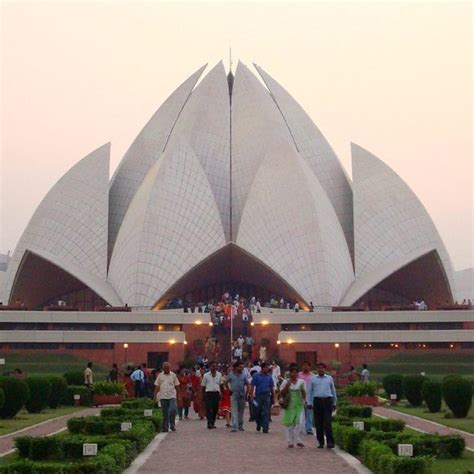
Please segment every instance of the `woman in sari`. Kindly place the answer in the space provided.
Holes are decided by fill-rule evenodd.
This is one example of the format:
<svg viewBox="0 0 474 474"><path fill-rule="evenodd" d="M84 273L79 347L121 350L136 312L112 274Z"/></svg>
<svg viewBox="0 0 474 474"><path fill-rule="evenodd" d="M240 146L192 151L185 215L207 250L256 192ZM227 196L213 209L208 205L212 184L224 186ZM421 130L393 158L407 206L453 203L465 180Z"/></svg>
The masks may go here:
<svg viewBox="0 0 474 474"><path fill-rule="evenodd" d="M190 377L191 386L192 390L193 408L195 412L201 420L205 418L205 406L203 398L203 393L201 385L202 378L205 372L204 368L202 366L199 371L192 370Z"/></svg>
<svg viewBox="0 0 474 474"><path fill-rule="evenodd" d="M222 369L223 383L224 388L220 399L218 413L219 417L225 418L227 428L230 427L231 401L230 403L230 391L227 380L228 370L227 365Z"/></svg>
<svg viewBox="0 0 474 474"><path fill-rule="evenodd" d="M179 385L177 388L177 408L179 420L183 420L183 413L185 419L189 419L189 408L191 404L190 378L185 368L181 367L178 373L178 379Z"/></svg>
<svg viewBox="0 0 474 474"><path fill-rule="evenodd" d="M288 448L293 448L295 445L299 447L304 447L301 438L305 422L304 411L306 395L305 390L305 383L302 379L298 379L298 369L296 364L291 364L289 368L289 379L285 379L280 386L280 398L289 398L289 402L284 411L282 419L282 423L286 428Z"/></svg>

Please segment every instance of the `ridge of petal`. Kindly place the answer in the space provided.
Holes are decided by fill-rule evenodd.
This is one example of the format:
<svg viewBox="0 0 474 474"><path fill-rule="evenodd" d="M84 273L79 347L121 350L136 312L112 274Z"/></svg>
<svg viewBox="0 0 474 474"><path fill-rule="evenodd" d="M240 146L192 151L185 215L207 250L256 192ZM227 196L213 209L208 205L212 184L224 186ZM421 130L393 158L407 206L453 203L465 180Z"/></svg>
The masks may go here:
<svg viewBox="0 0 474 474"><path fill-rule="evenodd" d="M193 150L186 140L181 137L170 142L160 160L152 167L136 194L130 205L119 233L109 267L109 279L124 302L136 307L152 307L166 291L174 283L199 262L226 244L219 212L205 172Z"/></svg>
<svg viewBox="0 0 474 474"><path fill-rule="evenodd" d="M255 68L267 86L271 95L283 117L293 139L296 147L301 156L305 159L327 195L334 209L343 229L350 252L353 253L353 244L352 192L350 179L334 151L327 140L316 125L298 102L281 85L259 66L254 63Z"/></svg>
<svg viewBox="0 0 474 474"><path fill-rule="evenodd" d="M119 229L132 199L149 170L162 154L171 133L180 114L185 107L194 87L208 64L200 68L181 84L165 101L152 116L134 140L125 154L111 179L110 186L109 230L108 245L109 259L112 252Z"/></svg>

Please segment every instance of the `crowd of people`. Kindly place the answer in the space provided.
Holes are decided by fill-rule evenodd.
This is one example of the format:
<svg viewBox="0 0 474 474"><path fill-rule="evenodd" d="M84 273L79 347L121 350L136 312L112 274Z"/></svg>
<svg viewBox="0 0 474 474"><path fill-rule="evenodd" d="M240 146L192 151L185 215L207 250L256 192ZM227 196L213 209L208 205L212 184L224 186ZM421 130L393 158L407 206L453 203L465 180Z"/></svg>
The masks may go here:
<svg viewBox="0 0 474 474"><path fill-rule="evenodd" d="M249 416L248 421L255 423L255 429L264 434L269 433L272 420L272 407L279 406L283 409L282 423L285 427L288 447L304 447L303 436L305 432L309 435L313 435L315 430L318 447L334 448L331 423L332 413L336 407L337 397L334 382L323 363L318 364L316 374L312 373L309 362L304 363L301 372L295 364L291 364L286 378L282 377L281 369L277 363L269 364L257 361L246 364L237 359L231 367L211 361L208 365L188 370L181 368L175 373L167 362L163 366L163 371L158 374L154 383L155 388L154 397L161 405L163 412L163 432L176 431L176 415L180 419L188 419L191 405L200 420L206 419L207 429L212 430L216 428L216 420L220 417L224 419L226 427L232 432L244 431L244 412L248 405Z"/></svg>

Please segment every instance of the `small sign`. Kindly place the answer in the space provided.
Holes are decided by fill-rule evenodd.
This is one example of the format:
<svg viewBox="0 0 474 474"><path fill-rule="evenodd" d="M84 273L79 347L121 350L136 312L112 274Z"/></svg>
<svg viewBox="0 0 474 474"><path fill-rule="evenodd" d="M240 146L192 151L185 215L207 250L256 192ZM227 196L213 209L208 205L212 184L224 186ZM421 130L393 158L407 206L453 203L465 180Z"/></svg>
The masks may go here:
<svg viewBox="0 0 474 474"><path fill-rule="evenodd" d="M391 394L390 396L390 400L395 401L397 400L397 394Z"/></svg>
<svg viewBox="0 0 474 474"><path fill-rule="evenodd" d="M398 454L399 456L403 456L412 457L413 455L413 445L411 444L398 444Z"/></svg>
<svg viewBox="0 0 474 474"><path fill-rule="evenodd" d="M147 417L151 417L153 414L153 410L151 409L145 409L144 412L144 416Z"/></svg>
<svg viewBox="0 0 474 474"><path fill-rule="evenodd" d="M84 443L83 446L83 456L97 456L98 446L96 443Z"/></svg>
<svg viewBox="0 0 474 474"><path fill-rule="evenodd" d="M130 422L122 422L121 425L121 432L130 431L132 427L132 423Z"/></svg>
<svg viewBox="0 0 474 474"><path fill-rule="evenodd" d="M353 423L353 427L358 430L363 431L364 431L365 427L365 425L363 421L354 421Z"/></svg>
<svg viewBox="0 0 474 474"><path fill-rule="evenodd" d="M5 358L0 358L0 365L5 365Z"/></svg>
<svg viewBox="0 0 474 474"><path fill-rule="evenodd" d="M424 377L426 374L423 370L421 373L420 371L420 375Z"/></svg>
<svg viewBox="0 0 474 474"><path fill-rule="evenodd" d="M74 400L80 400L81 396L80 398L80 394L75 394L74 396Z"/></svg>

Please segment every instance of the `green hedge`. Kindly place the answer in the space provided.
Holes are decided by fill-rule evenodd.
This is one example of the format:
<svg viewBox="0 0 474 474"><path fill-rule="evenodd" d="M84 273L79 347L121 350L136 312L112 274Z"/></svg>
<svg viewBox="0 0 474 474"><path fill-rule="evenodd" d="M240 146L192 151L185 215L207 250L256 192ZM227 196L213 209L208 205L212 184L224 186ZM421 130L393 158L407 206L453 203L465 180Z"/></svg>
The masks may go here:
<svg viewBox="0 0 474 474"><path fill-rule="evenodd" d="M65 372L64 377L68 385L74 385L76 386L85 384L84 383L84 374L82 371L77 370L73 371Z"/></svg>
<svg viewBox="0 0 474 474"><path fill-rule="evenodd" d="M137 409L128 409L121 407L112 407L110 408L106 408L101 411L100 416L102 418L128 418L123 421L144 420L148 420L152 421L155 426L156 431L161 431L162 423L162 411L158 408L154 408L152 417L144 417L144 409L139 408Z"/></svg>
<svg viewBox="0 0 474 474"><path fill-rule="evenodd" d="M427 380L425 376L419 375L408 375L403 378L403 392L405 397L412 406L415 407L421 406L423 401L422 393L422 389L423 383Z"/></svg>
<svg viewBox="0 0 474 474"><path fill-rule="evenodd" d="M65 396L67 388L67 384L66 379L62 376L52 375L48 377L51 387L51 391L50 395L48 399L48 406L53 409L57 408L61 403Z"/></svg>
<svg viewBox="0 0 474 474"><path fill-rule="evenodd" d="M431 380L425 380L423 384L421 393L426 405L431 413L436 413L440 411L442 404L442 387L440 382Z"/></svg>
<svg viewBox="0 0 474 474"><path fill-rule="evenodd" d="M397 402L401 399L403 395L403 376L399 374L389 374L384 377L382 382L385 393L388 400L392 394L397 394Z"/></svg>
<svg viewBox="0 0 474 474"><path fill-rule="evenodd" d="M442 391L445 402L456 418L464 418L468 415L472 402L473 390L471 382L458 375L449 375L444 378L442 382Z"/></svg>
<svg viewBox="0 0 474 474"><path fill-rule="evenodd" d="M26 378L26 382L29 388L30 395L28 400L25 406L29 413L39 413L48 406L48 401L51 394L51 384L48 377L36 375L33 375Z"/></svg>
<svg viewBox="0 0 474 474"><path fill-rule="evenodd" d="M83 386L76 386L68 385L61 402L61 404L66 405L71 405L71 406L75 404L74 397L76 394L80 395L80 406L92 406L92 396L90 391L87 387Z"/></svg>
<svg viewBox="0 0 474 474"><path fill-rule="evenodd" d="M122 395L126 390L124 383L114 382L107 382L98 382L93 385L93 389L95 394L102 395Z"/></svg>
<svg viewBox="0 0 474 474"><path fill-rule="evenodd" d="M12 377L2 377L0 379L0 387L4 393L4 403L0 410L0 418L13 418L25 404L28 400L30 395L28 386L25 381Z"/></svg>
<svg viewBox="0 0 474 474"><path fill-rule="evenodd" d="M345 392L347 396L375 396L377 389L377 384L374 382L364 383L356 382L346 387Z"/></svg>
<svg viewBox="0 0 474 474"><path fill-rule="evenodd" d="M372 418L372 407L368 406L358 405L345 405L338 408L337 412L338 416L341 416L351 418L357 417L366 418Z"/></svg>
<svg viewBox="0 0 474 474"><path fill-rule="evenodd" d="M121 427L121 420L117 419L103 419L93 416L88 417L84 417L72 418L67 421L67 426L70 433L75 434L83 433L86 434L102 435L116 433L120 431Z"/></svg>
<svg viewBox="0 0 474 474"><path fill-rule="evenodd" d="M389 447L377 441L366 439L361 443L360 450L361 461L375 474L427 474L431 473L432 467L432 458L427 456L407 457L400 457L394 454Z"/></svg>
<svg viewBox="0 0 474 474"><path fill-rule="evenodd" d="M338 416L334 418L334 422L343 425L352 427L354 421L364 421L364 430L369 431L374 430L386 432L401 432L405 426L405 421L397 419L383 418L374 418L366 419L358 417L352 418L342 417Z"/></svg>
<svg viewBox="0 0 474 474"><path fill-rule="evenodd" d="M125 409L153 409L153 408L157 409L158 407L156 403L152 400L148 398L134 398L125 400L121 403L121 407Z"/></svg>
<svg viewBox="0 0 474 474"><path fill-rule="evenodd" d="M398 448L398 444L412 444L414 448L414 456L435 456L441 458L457 458L461 457L465 447L465 441L461 436L455 435L449 435L445 436L424 434L414 434L407 432L385 432L377 430L365 431L361 431L349 426L341 425L335 422L334 427L334 435L336 444L342 449L352 454L359 454L359 449L362 441L368 439L382 443L390 449L396 455Z"/></svg>

